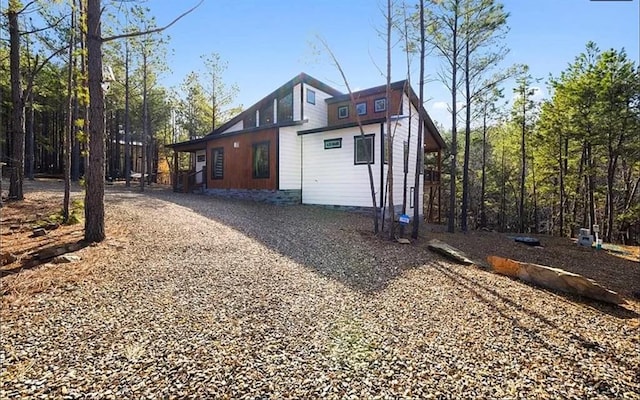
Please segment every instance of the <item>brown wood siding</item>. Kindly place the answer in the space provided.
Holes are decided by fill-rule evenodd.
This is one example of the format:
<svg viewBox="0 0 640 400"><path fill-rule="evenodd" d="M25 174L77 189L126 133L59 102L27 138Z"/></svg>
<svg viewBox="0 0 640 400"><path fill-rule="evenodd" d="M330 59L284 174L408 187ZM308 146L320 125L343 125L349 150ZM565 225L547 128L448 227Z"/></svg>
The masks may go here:
<svg viewBox="0 0 640 400"><path fill-rule="evenodd" d="M277 128L268 128L268 129L209 140L207 144L207 166L208 188L258 189L277 189ZM253 178L253 144L261 143L269 140L269 178ZM213 148L224 148L224 158L223 179L212 179L211 168L212 157L211 152ZM238 142L238 148L234 148L234 142Z"/></svg>
<svg viewBox="0 0 640 400"><path fill-rule="evenodd" d="M355 110L349 99L344 101L328 104L328 122L329 126L339 125L356 122ZM363 122L372 119L385 118L385 111L381 112L375 112L374 107L375 99L385 98L385 91L367 96L360 96L356 93L354 93L356 104L363 102L366 102L367 106L367 114L360 117ZM391 97L391 114L394 115L405 110L400 110L400 106L402 99L402 90L392 90ZM349 106L349 117L340 119L338 117L338 108L343 106Z"/></svg>

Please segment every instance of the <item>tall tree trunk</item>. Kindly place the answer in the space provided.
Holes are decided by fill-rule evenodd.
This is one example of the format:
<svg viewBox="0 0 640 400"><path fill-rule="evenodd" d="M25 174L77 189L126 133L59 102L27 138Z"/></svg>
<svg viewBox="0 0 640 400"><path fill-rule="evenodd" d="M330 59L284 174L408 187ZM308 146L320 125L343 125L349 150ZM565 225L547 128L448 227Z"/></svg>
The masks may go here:
<svg viewBox="0 0 640 400"><path fill-rule="evenodd" d="M78 128L74 123L72 128L72 132L71 173L71 181L78 182L80 178L80 160L81 162L80 143L79 139L77 136ZM77 96L77 90L78 82L76 77L76 90L73 101L73 120L76 121L78 117L79 113L79 104Z"/></svg>
<svg viewBox="0 0 640 400"><path fill-rule="evenodd" d="M72 7L71 22L69 44L68 60L67 83L67 115L64 143L64 181L63 218L65 222L69 222L69 216L71 177L71 156L73 136L73 96L74 56L75 28L75 0L73 1Z"/></svg>
<svg viewBox="0 0 640 400"><path fill-rule="evenodd" d="M424 150L422 144L424 124L422 113L418 109L418 126L416 152L416 159L414 183L414 211L412 233L412 238L417 239L419 232L419 218L420 220L419 200L422 175ZM425 38L424 15L424 0L420 0L419 4L420 32L420 59L419 82L419 107L422 108L424 100L424 88L425 58Z"/></svg>
<svg viewBox="0 0 640 400"><path fill-rule="evenodd" d="M505 156L505 146L503 141L502 145L501 164L501 176L502 180L501 191L501 195L500 210L501 220L500 224L501 226L501 231L505 232L506 228L506 191Z"/></svg>
<svg viewBox="0 0 640 400"><path fill-rule="evenodd" d="M564 183L563 150L562 152L563 144L563 136L560 132L559 137L559 156L558 160L559 164L559 211L559 236L562 237L564 236L564 208L565 198Z"/></svg>
<svg viewBox="0 0 640 400"><path fill-rule="evenodd" d="M35 113L33 101L33 91L29 90L27 97L27 103L29 107L26 141L26 175L29 180L33 181L35 178L35 138L34 125Z"/></svg>
<svg viewBox="0 0 640 400"><path fill-rule="evenodd" d="M17 200L24 200L24 195L23 191L24 171L25 137L25 119L20 67L20 36L17 10L10 8L7 13L9 25L10 45L10 73L11 87L12 109L11 127L12 149L9 165L10 169L10 177L9 198Z"/></svg>
<svg viewBox="0 0 640 400"><path fill-rule="evenodd" d="M519 208L518 212L519 216L519 231L524 234L525 230L525 220L524 209L525 197L526 163L526 88L524 85L522 89L523 103L523 107L522 109L523 113L522 117L521 136L521 176L520 189Z"/></svg>
<svg viewBox="0 0 640 400"><path fill-rule="evenodd" d="M588 165L587 182L588 199L589 219L589 225L588 227L591 232L594 224L596 224L595 205L594 194L595 188L594 180L595 182L595 174L593 158L592 153L592 147L591 143L588 143L587 148L587 161Z"/></svg>
<svg viewBox="0 0 640 400"><path fill-rule="evenodd" d="M141 170L142 168L140 183L140 187L141 191L144 191L145 183L146 175L145 177L146 167L147 139L148 119L147 76L147 58L146 49L144 49L142 54L143 60L143 105L142 138L142 147Z"/></svg>
<svg viewBox="0 0 640 400"><path fill-rule="evenodd" d="M450 177L450 202L449 209L448 232L455 233L456 207L456 180L457 158L457 83L458 53L458 28L459 2L455 0L454 24L452 32L452 39L453 43L451 89L452 102L451 106L452 110L452 133L451 154Z"/></svg>
<svg viewBox="0 0 640 400"><path fill-rule="evenodd" d="M539 218L537 202L537 185L535 171L535 160L533 155L531 161L533 192L533 209L534 225L533 232L538 234L539 224Z"/></svg>
<svg viewBox="0 0 640 400"><path fill-rule="evenodd" d="M387 17L386 32L387 38L386 49L387 53L386 84L386 96L387 100L386 115L386 123L387 127L386 132L388 144L387 149L382 149L388 152L388 163L387 172L389 211L389 239L395 239L395 215L394 192L394 166L393 153L394 137L395 133L392 129L391 114L391 31L393 22L391 0L387 0Z"/></svg>
<svg viewBox="0 0 640 400"><path fill-rule="evenodd" d="M482 151L481 181L480 208L480 227L486 227L487 223L485 207L486 183L486 159L487 137L487 106L485 102L483 110L483 128Z"/></svg>
<svg viewBox="0 0 640 400"><path fill-rule="evenodd" d="M105 176L105 147L104 143L105 131L104 96L102 86L102 51L101 24L100 20L101 14L100 0L87 0L87 49L89 92L90 99L89 114L89 160L87 174L87 183L85 199L85 240L89 242L102 242L105 238L104 182Z"/></svg>
<svg viewBox="0 0 640 400"><path fill-rule="evenodd" d="M125 183L126 187L130 187L132 166L131 163L131 142L130 119L130 96L129 89L130 91L129 78L129 57L128 40L125 39L125 108L125 119L124 123L125 127Z"/></svg>
<svg viewBox="0 0 640 400"><path fill-rule="evenodd" d="M468 30L465 45L465 94L466 98L465 127L465 137L463 169L462 195L461 218L461 228L464 233L468 230L469 187L469 162L470 156L471 112L470 80L469 75L469 70L470 66L469 59L470 54L469 45ZM468 29L469 23L468 19L469 11L467 10L464 18L467 19L467 31Z"/></svg>

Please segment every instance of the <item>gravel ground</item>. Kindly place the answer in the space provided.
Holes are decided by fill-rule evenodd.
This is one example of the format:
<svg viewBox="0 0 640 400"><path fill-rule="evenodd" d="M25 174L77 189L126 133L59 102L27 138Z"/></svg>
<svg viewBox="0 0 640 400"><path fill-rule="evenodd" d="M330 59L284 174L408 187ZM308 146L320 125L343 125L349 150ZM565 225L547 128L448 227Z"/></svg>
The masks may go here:
<svg viewBox="0 0 640 400"><path fill-rule="evenodd" d="M305 206L279 207L152 190L142 194L109 187L107 211L110 223L130 228L129 242L107 247L87 248L82 251L104 251L92 267L100 279L38 294L31 302L17 306L5 301L2 308L0 398L505 398L640 398L640 329L636 312L582 301L541 290L473 267L456 266L428 252L423 246L403 246L372 237L369 220L361 216Z"/></svg>

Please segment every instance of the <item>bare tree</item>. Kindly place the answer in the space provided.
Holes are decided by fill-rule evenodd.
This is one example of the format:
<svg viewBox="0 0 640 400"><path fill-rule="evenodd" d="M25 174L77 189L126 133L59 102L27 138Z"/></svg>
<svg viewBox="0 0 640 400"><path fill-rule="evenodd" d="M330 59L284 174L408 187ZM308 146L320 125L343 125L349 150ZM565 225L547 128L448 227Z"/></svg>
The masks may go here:
<svg viewBox="0 0 640 400"><path fill-rule="evenodd" d="M422 178L421 173L424 167L423 162L424 151L422 142L424 125L423 113L419 112L419 120L417 136L416 163L414 188L414 214L413 221L412 238L417 239L419 234L419 225L420 211L418 206L419 202L419 190ZM420 47L419 95L419 107L422 108L424 100L425 51L425 44L426 40L425 36L424 13L424 0L420 0L419 5L419 15L420 37L419 43Z"/></svg>
<svg viewBox="0 0 640 400"><path fill-rule="evenodd" d="M376 235L379 231L379 212L376 200L375 191L375 187L371 165L371 155L367 153L370 151L368 146L365 146L365 154L367 161L367 165L370 188L373 209L374 229ZM341 76L349 94L352 106L355 110L356 101L345 74L339 62L326 41L319 36L318 39L331 58L332 62L339 72ZM361 137L365 139L365 134L361 119L357 112L355 113L356 121L360 131Z"/></svg>

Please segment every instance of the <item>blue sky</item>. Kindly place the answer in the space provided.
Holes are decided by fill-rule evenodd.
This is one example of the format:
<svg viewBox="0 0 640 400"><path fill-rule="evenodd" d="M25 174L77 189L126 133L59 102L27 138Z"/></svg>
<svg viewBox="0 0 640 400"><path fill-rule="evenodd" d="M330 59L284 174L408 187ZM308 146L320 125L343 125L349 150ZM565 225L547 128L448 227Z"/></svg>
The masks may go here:
<svg viewBox="0 0 640 400"><path fill-rule="evenodd" d="M168 63L171 69L162 79L166 86L177 86L189 71L204 69L199 55L217 52L229 63L224 79L228 83L235 83L241 88L236 102L247 107L299 73L305 72L345 92L340 75L325 53L319 53L318 34L327 41L343 66L353 89L359 89L383 84L386 78L379 72L385 68L385 39L376 32L383 29L384 20L381 3L375 0L285 0L271 1L249 0L204 0L203 5L166 31L170 37ZM545 82L550 74L557 76L585 47L587 41L594 41L603 49L625 49L632 60L639 61L640 13L640 0L624 1L556 0L508 0L503 3L510 14L508 21L510 28L505 43L511 50L502 67L518 63L528 64L533 77L542 78L540 96L546 95ZM446 103L450 102L448 93L441 83L432 82L427 85L427 109L434 119L448 126L450 118L446 110ZM145 2L161 26L198 2L196 0L171 1L163 0L150 0ZM405 57L399 46L394 53L393 81L404 79L406 75ZM435 76L441 62L435 56L426 60L428 74ZM418 64L416 59L411 71L417 76Z"/></svg>

